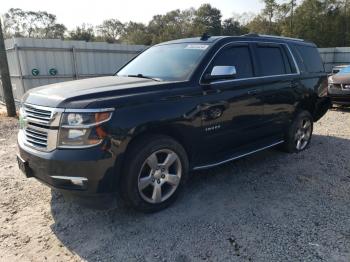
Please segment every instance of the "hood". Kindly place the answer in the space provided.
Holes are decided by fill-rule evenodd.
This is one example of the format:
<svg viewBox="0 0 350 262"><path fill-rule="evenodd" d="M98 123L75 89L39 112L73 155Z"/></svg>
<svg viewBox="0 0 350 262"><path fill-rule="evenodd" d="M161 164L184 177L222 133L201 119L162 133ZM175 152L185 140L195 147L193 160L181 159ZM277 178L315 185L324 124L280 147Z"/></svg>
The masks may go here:
<svg viewBox="0 0 350 262"><path fill-rule="evenodd" d="M329 80L331 83L340 84L349 84L350 82L350 73L344 73L340 74L338 73L334 75L332 75L329 79Z"/></svg>
<svg viewBox="0 0 350 262"><path fill-rule="evenodd" d="M168 82L159 82L149 79L130 77L109 76L105 77L101 77L57 83L34 88L28 91L24 96L22 102L51 107L67 107L67 103L72 102L77 104L80 101L85 101L85 105L89 101L98 99L104 96L111 95L115 96L128 94L140 91L152 87L159 86Z"/></svg>

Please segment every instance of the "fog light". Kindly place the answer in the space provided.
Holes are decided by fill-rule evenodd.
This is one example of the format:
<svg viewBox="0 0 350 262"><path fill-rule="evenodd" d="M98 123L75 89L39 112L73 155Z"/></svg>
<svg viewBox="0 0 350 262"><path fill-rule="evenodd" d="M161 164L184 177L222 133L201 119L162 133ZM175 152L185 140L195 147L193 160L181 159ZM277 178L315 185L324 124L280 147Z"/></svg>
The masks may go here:
<svg viewBox="0 0 350 262"><path fill-rule="evenodd" d="M77 186L82 187L88 182L88 179L85 177L77 177L61 176L52 176L53 179L64 181L69 181L73 184Z"/></svg>
<svg viewBox="0 0 350 262"><path fill-rule="evenodd" d="M78 179L70 179L72 184L79 186L83 186L84 184L84 180Z"/></svg>

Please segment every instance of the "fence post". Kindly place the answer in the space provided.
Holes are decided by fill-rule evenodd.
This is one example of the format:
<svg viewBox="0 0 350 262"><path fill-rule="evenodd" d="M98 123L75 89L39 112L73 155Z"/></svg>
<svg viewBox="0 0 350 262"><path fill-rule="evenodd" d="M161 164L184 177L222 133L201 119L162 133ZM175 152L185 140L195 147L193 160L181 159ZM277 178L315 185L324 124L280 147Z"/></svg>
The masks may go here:
<svg viewBox="0 0 350 262"><path fill-rule="evenodd" d="M18 46L16 43L14 46L17 61L18 65L18 68L20 79L22 86L22 96L24 95L26 91L25 88L24 83L23 74L21 66L20 58L19 53Z"/></svg>
<svg viewBox="0 0 350 262"><path fill-rule="evenodd" d="M16 116L16 110L15 103L13 95L12 87L9 70L6 52L5 46L2 29L2 23L0 19L0 64L1 78L4 96L7 110L7 116L12 117Z"/></svg>
<svg viewBox="0 0 350 262"><path fill-rule="evenodd" d="M78 70L77 63L76 50L74 46L72 48L72 52L73 66L75 79L79 79L79 75Z"/></svg>

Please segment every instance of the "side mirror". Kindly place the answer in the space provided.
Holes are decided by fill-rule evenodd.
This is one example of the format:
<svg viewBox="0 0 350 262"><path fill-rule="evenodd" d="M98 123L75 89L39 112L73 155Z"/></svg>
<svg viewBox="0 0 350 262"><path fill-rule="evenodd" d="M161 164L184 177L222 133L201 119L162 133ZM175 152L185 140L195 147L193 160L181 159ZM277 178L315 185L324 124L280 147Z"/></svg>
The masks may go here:
<svg viewBox="0 0 350 262"><path fill-rule="evenodd" d="M204 79L210 81L210 80L227 79L234 79L236 76L237 75L236 68L235 66L214 66L210 74L207 74Z"/></svg>

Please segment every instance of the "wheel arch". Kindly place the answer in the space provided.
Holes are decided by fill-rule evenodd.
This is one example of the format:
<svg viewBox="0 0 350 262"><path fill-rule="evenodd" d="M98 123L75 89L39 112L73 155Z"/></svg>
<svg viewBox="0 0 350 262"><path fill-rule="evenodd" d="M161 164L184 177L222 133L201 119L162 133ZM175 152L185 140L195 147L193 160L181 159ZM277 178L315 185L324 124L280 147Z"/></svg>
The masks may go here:
<svg viewBox="0 0 350 262"><path fill-rule="evenodd" d="M194 148L191 145L189 136L184 135L186 131L182 131L180 126L173 125L169 124L169 125L165 124L165 125L142 127L138 128L133 134L127 143L124 155L125 156L127 155L133 145L146 137L150 136L161 135L166 136L174 140L181 145L184 149L187 155L190 164L193 157Z"/></svg>
<svg viewBox="0 0 350 262"><path fill-rule="evenodd" d="M328 110L330 107L331 103L329 98L325 97L311 96L301 101L296 108L295 116L301 111L305 110L309 112L312 116L314 122L318 121Z"/></svg>

